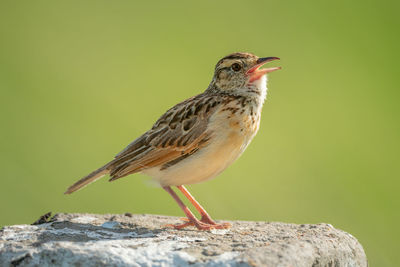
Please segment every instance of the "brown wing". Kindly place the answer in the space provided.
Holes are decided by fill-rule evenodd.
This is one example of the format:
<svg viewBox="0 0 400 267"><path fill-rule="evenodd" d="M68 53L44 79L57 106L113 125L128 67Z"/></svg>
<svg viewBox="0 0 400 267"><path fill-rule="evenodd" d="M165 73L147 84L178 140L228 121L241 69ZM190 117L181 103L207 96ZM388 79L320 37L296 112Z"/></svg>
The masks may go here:
<svg viewBox="0 0 400 267"><path fill-rule="evenodd" d="M201 148L207 145L210 138L211 132L207 128L209 118L214 113L221 98L217 98L212 95L201 94L182 102L169 110L158 120L150 130L134 141L118 154L115 158L106 168L110 171L111 181L133 173L139 172L144 169L159 166L167 165L185 158Z"/></svg>

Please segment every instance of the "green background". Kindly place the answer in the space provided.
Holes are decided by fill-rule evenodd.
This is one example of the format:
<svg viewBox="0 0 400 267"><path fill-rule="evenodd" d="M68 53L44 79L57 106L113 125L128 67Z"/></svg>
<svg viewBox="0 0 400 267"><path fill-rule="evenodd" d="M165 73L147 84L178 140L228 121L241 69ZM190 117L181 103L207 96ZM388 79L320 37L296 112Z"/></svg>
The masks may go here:
<svg viewBox="0 0 400 267"><path fill-rule="evenodd" d="M197 3L167 1L140 3L129 1L3 1L0 5L1 172L0 189L0 225L31 223L45 212L148 213L183 216L171 197L159 188L146 185L144 175L135 175L110 184L104 179L72 195L62 195L69 185L109 160L135 138L147 130L160 115L177 102L203 91L211 79L216 61L231 52L246 51L262 56L278 56L282 60L269 66L281 65L283 70L270 74L268 99L264 108L260 132L241 158L216 179L189 188L214 218L230 220L262 220L298 223L329 223L356 236L364 246L371 266L395 266L400 264L399 247L400 130L399 115L399 1L278 1L204 1Z"/></svg>

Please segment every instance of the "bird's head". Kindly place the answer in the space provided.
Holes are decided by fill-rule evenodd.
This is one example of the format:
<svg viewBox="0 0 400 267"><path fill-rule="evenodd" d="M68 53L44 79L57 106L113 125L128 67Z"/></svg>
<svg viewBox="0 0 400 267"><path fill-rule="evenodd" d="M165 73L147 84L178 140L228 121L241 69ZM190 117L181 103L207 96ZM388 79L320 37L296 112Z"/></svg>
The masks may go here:
<svg viewBox="0 0 400 267"><path fill-rule="evenodd" d="M210 86L215 90L220 90L228 92L238 93L242 90L246 90L246 88L258 87L262 86L260 82L266 82L265 79L267 73L280 69L280 67L275 67L259 69L267 62L280 59L276 57L265 57L261 58L249 53L233 53L223 58L216 64L214 76Z"/></svg>

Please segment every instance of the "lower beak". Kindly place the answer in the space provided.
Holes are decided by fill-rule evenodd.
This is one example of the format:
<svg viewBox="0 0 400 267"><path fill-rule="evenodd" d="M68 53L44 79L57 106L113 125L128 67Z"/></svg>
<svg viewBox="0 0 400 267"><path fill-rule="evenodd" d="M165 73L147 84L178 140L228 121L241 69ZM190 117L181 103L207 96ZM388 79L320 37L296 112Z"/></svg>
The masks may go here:
<svg viewBox="0 0 400 267"><path fill-rule="evenodd" d="M257 80L268 73L274 71L281 69L281 67L275 67L262 69L258 69L266 63L274 60L278 60L281 58L275 57L266 57L264 58L259 58L256 63L256 65L249 69L246 73L246 74L250 76L249 81L250 82Z"/></svg>

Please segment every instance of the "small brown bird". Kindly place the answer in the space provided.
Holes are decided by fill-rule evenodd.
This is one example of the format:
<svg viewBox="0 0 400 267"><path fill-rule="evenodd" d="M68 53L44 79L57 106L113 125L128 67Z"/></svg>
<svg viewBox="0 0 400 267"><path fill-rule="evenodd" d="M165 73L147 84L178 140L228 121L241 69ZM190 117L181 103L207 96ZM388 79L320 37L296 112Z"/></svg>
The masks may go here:
<svg viewBox="0 0 400 267"><path fill-rule="evenodd" d="M69 194L108 174L111 181L139 172L150 176L172 196L184 212L188 219L186 223L171 226L177 229L192 225L202 230L230 228L230 223L216 223L183 185L198 183L212 178L219 174L241 155L258 131L262 107L267 94L267 73L280 69L279 67L259 69L266 63L280 58L274 57L267 57L261 58L249 53L233 53L218 61L212 81L205 91L174 106L158 119L151 129L132 142L111 161L70 186L64 194ZM189 200L202 216L199 221L172 190L171 186L176 186Z"/></svg>

